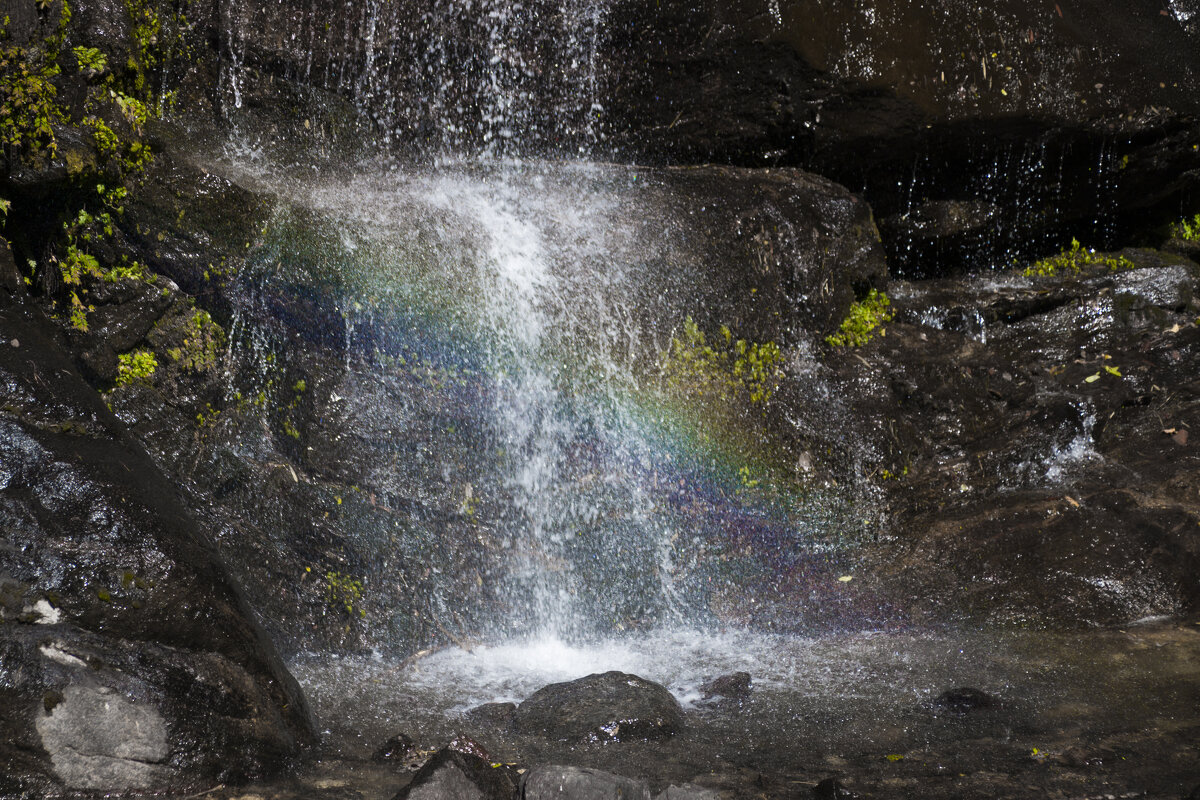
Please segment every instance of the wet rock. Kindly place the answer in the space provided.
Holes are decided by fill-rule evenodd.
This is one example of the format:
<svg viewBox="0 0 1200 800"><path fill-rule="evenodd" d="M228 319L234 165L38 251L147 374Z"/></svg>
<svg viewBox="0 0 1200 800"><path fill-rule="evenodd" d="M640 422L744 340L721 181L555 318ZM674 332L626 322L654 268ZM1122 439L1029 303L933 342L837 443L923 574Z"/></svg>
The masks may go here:
<svg viewBox="0 0 1200 800"><path fill-rule="evenodd" d="M883 453L906 454L877 468L902 477L876 481L894 511L889 522L898 537L869 556L880 577L905 598L909 613L930 619L954 614L1025 626L1112 624L1193 607L1198 589L1185 564L1195 564L1195 546L1183 519L1197 510L1196 495L1184 488L1197 465L1173 437L1200 412L1182 361L1200 346L1200 329L1194 328L1200 267L1170 254L1130 249L1106 258L1126 258L1135 268L1114 271L1106 264L1039 279L1013 272L996 274L988 284L963 279L893 283L889 292L897 315L888 332L854 354L838 352L829 363L855 377L839 384L855 396L855 426ZM866 419L889 418L889 433L874 438Z"/></svg>
<svg viewBox="0 0 1200 800"><path fill-rule="evenodd" d="M662 792L655 796L654 800L719 800L723 796L716 790L688 783L681 785L672 785Z"/></svg>
<svg viewBox="0 0 1200 800"><path fill-rule="evenodd" d="M993 221L1001 211L995 204L980 201L931 201L916 206L900 214L881 220L881 226L912 239L940 239L979 230Z"/></svg>
<svg viewBox="0 0 1200 800"><path fill-rule="evenodd" d="M506 767L495 767L477 756L457 751L447 747L435 754L413 777L412 782L399 792L392 800L512 800L516 792L516 785Z"/></svg>
<svg viewBox="0 0 1200 800"><path fill-rule="evenodd" d="M1004 210L993 203L979 200L957 201L929 201L880 220L880 230L891 258L901 264L915 263L948 265L965 262L980 253L985 253L995 238L998 224L1004 217Z"/></svg>
<svg viewBox="0 0 1200 800"><path fill-rule="evenodd" d="M981 709L990 709L998 706L999 702L997 698L980 690L969 687L962 687L944 691L934 701L934 706L940 709L962 714Z"/></svg>
<svg viewBox="0 0 1200 800"><path fill-rule="evenodd" d="M312 738L304 697L257 626L243 596L218 561L212 545L182 505L179 495L76 371L47 321L31 306L0 304L0 327L22 342L20 348L0 347L0 523L7 535L0 552L0 575L6 588L0 637L0 682L7 688L0 709L0 758L26 784L106 791L169 790L270 774L284 767ZM20 605L20 613L10 621L8 608Z"/></svg>
<svg viewBox="0 0 1200 800"><path fill-rule="evenodd" d="M1162 250L1177 254L1187 258L1193 261L1200 262L1200 241L1173 238L1164 243Z"/></svg>
<svg viewBox="0 0 1200 800"><path fill-rule="evenodd" d="M535 767L527 772L521 784L521 800L650 800L651 796L649 788L645 782L594 769L565 766L552 765Z"/></svg>
<svg viewBox="0 0 1200 800"><path fill-rule="evenodd" d="M177 769L165 763L169 753L167 729L163 716L151 705L131 701L107 686L92 687L73 684L67 686L61 700L36 719L36 726L43 747L50 753L56 774L66 785L76 788L104 790L142 788L169 785L177 775ZM58 649L58 658L64 660L76 657Z"/></svg>
<svg viewBox="0 0 1200 800"><path fill-rule="evenodd" d="M0 237L0 288L12 293L19 291L22 285L21 277L8 242Z"/></svg>
<svg viewBox="0 0 1200 800"><path fill-rule="evenodd" d="M372 761L378 763L401 762L414 750L415 745L411 738L403 733L398 733L382 744L372 755Z"/></svg>
<svg viewBox="0 0 1200 800"><path fill-rule="evenodd" d="M1055 763L1074 768L1095 767L1110 763L1120 758L1114 750L1102 747L1094 747L1086 748L1079 746L1070 746L1058 753L1053 754L1048 758Z"/></svg>
<svg viewBox="0 0 1200 800"><path fill-rule="evenodd" d="M460 733L451 739L447 746L448 749L461 753L474 756L486 761L491 761L491 755L484 746L470 737Z"/></svg>
<svg viewBox="0 0 1200 800"><path fill-rule="evenodd" d="M750 696L752 685L752 679L748 672L741 671L717 677L701 685L699 688L705 699L716 697L741 700Z"/></svg>
<svg viewBox="0 0 1200 800"><path fill-rule="evenodd" d="M683 726L682 708L665 687L630 674L611 671L571 681L543 687L519 705L513 719L513 728L518 732L545 736L549 738L574 741L616 742L629 740L661 738L677 733Z"/></svg>
<svg viewBox="0 0 1200 800"><path fill-rule="evenodd" d="M516 703L506 702L497 702L480 705L465 712L464 717L473 723L493 728L503 728L508 726L511 722L517 707Z"/></svg>
<svg viewBox="0 0 1200 800"><path fill-rule="evenodd" d="M815 800L855 800L859 795L851 791L843 784L835 778L828 778L821 781L813 788L812 793Z"/></svg>

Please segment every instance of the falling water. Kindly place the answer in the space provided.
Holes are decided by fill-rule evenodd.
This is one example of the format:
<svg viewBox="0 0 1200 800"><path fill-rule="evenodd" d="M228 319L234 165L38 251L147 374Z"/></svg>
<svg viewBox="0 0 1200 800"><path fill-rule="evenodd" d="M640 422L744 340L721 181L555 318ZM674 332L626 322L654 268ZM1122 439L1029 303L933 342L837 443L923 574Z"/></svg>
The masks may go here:
<svg viewBox="0 0 1200 800"><path fill-rule="evenodd" d="M254 19L247 19L242 6L227 0L222 5L224 59L221 83L227 110L241 110L247 85L256 80L270 81L276 51L283 55L287 80L350 98L362 120L369 121L373 136L385 146L417 147L452 161L467 153L490 156L548 150L584 154L603 137L598 72L599 49L606 11L603 0L439 0L430 4L371 2L317 8L317 1L304 13L293 14L281 5L265 7Z"/></svg>

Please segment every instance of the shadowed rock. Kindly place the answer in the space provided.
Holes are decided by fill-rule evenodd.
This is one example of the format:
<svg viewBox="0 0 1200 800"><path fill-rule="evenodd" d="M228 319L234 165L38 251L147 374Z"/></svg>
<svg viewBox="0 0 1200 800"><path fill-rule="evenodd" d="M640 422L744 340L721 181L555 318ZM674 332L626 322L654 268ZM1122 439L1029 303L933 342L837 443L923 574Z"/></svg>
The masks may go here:
<svg viewBox="0 0 1200 800"><path fill-rule="evenodd" d="M705 699L717 697L740 700L750 696L752 685L751 675L747 672L741 671L717 677L706 683L702 684L699 688Z"/></svg>
<svg viewBox="0 0 1200 800"><path fill-rule="evenodd" d="M438 752L415 774L411 783L399 792L392 800L512 800L517 788L505 767L494 767L482 758L447 747Z"/></svg>
<svg viewBox="0 0 1200 800"><path fill-rule="evenodd" d="M378 763L387 763L403 761L413 750L415 746L411 738L401 732L390 738L373 753L372 760Z"/></svg>
<svg viewBox="0 0 1200 800"><path fill-rule="evenodd" d="M464 717L470 722L488 727L500 728L507 727L511 722L517 707L516 703L506 702L496 702L480 705L465 712Z"/></svg>
<svg viewBox="0 0 1200 800"><path fill-rule="evenodd" d="M943 692L933 701L936 708L958 713L965 713L976 710L996 708L999 704L997 698L978 689L967 687L960 687Z"/></svg>

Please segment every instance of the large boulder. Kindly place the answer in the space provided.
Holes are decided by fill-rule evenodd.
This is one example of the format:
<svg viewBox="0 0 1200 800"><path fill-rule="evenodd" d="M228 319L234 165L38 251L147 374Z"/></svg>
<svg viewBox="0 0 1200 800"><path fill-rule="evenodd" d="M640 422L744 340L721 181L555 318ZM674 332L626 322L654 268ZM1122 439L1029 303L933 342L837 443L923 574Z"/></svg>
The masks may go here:
<svg viewBox="0 0 1200 800"><path fill-rule="evenodd" d="M0 612L0 758L7 764L4 790L43 792L58 787L116 792L137 790L178 791L270 774L286 766L313 738L304 697L253 619L253 613L221 565L212 544L184 508L178 491L113 417L101 398L78 374L47 323L31 305L0 296L0 329L5 332L0 365L0 525L7 533L0 554L3 605Z"/></svg>
<svg viewBox="0 0 1200 800"><path fill-rule="evenodd" d="M839 385L853 397L853 425L875 454L864 470L888 500L887 537L867 560L918 618L942 619L956 613L996 623L1043 627L1114 624L1149 616L1194 612L1200 595L1197 573L1200 457L1190 433L1200 421L1200 388L1191 365L1200 351L1200 327L1196 327L1200 266L1175 255L1146 249L1091 256L1097 263L1038 277L1008 272L985 284L973 281L894 282L890 290L897 316L885 335L854 351L833 350L827 358Z"/></svg>
<svg viewBox="0 0 1200 800"><path fill-rule="evenodd" d="M513 718L512 727L518 732L571 741L616 742L630 740L663 738L678 732L683 726L682 709L671 693L663 686L617 670L543 687L520 704Z"/></svg>

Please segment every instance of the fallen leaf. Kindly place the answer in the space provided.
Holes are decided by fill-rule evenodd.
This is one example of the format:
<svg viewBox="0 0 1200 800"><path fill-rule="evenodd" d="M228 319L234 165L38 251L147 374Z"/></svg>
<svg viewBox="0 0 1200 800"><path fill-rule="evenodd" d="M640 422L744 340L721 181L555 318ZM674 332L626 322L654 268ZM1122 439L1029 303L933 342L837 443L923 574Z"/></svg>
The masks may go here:
<svg viewBox="0 0 1200 800"><path fill-rule="evenodd" d="M1188 439L1188 431L1184 429L1180 429L1175 432L1172 438L1178 444L1182 446L1186 446Z"/></svg>
<svg viewBox="0 0 1200 800"><path fill-rule="evenodd" d="M1098 381L1100 378L1100 373L1098 372L1085 378L1084 381L1086 383L1092 383Z"/></svg>
<svg viewBox="0 0 1200 800"><path fill-rule="evenodd" d="M842 576L838 578L838 582L847 583L853 580L853 576Z"/></svg>
<svg viewBox="0 0 1200 800"><path fill-rule="evenodd" d="M1062 18L1064 17L1063 13L1059 5L1055 4L1055 9L1059 17Z"/></svg>
<svg viewBox="0 0 1200 800"><path fill-rule="evenodd" d="M1070 496L1064 496L1064 499L1068 502L1074 507L1078 508L1082 505L1079 502Z"/></svg>

